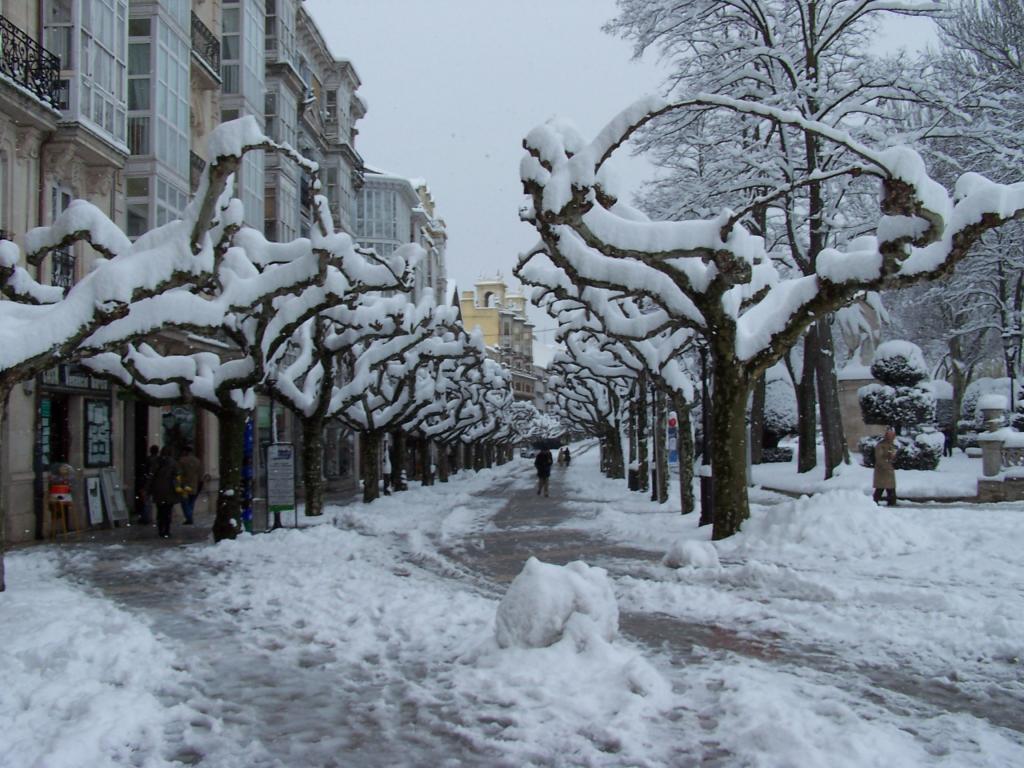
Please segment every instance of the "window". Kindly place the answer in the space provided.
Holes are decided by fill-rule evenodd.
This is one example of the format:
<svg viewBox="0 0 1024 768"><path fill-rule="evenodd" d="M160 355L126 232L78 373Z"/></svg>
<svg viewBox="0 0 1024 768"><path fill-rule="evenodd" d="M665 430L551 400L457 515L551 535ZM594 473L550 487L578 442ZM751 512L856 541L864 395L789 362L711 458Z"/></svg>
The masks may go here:
<svg viewBox="0 0 1024 768"><path fill-rule="evenodd" d="M155 127L156 131L155 156L184 179L189 177L189 111L190 42L169 24L162 21L158 24L155 102Z"/></svg>
<svg viewBox="0 0 1024 768"><path fill-rule="evenodd" d="M364 188L359 198L357 206L357 231L360 237L397 239L397 209L396 193L390 190Z"/></svg>
<svg viewBox="0 0 1024 768"><path fill-rule="evenodd" d="M222 84L224 93L231 94L239 93L240 84L238 59L240 59L240 9L236 7L224 7L222 13Z"/></svg>
<svg viewBox="0 0 1024 768"><path fill-rule="evenodd" d="M77 37L79 66L73 68L75 72L71 87L77 94L77 102L73 94L74 117L91 122L99 130L118 142L126 142L127 120L126 77L127 65L127 0L92 0L81 5L81 20L77 35L72 26L73 18L65 0L51 0L47 17L47 41L62 50L62 67L66 70L71 68L75 53L70 49Z"/></svg>

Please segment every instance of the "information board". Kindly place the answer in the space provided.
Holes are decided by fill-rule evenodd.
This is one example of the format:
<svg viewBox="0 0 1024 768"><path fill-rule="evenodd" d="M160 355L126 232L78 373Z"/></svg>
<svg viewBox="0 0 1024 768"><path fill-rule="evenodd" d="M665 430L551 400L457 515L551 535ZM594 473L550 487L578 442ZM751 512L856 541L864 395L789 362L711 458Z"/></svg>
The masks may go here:
<svg viewBox="0 0 1024 768"><path fill-rule="evenodd" d="M295 473L294 446L290 443L272 443L267 448L267 472L268 510L271 514L290 511L294 512L296 508L295 497Z"/></svg>
<svg viewBox="0 0 1024 768"><path fill-rule="evenodd" d="M115 468L102 469L100 474L104 508L110 522L121 521L128 522L129 514L121 481Z"/></svg>

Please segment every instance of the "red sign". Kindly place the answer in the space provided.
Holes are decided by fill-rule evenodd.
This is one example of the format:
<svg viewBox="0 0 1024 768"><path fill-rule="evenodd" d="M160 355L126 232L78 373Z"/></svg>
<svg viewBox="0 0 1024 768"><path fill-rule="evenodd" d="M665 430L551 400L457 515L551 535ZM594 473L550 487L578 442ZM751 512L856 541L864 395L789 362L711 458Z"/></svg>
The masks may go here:
<svg viewBox="0 0 1024 768"><path fill-rule="evenodd" d="M669 417L668 422L668 427L671 428L675 428L677 425L677 420L675 416L674 415Z"/></svg>

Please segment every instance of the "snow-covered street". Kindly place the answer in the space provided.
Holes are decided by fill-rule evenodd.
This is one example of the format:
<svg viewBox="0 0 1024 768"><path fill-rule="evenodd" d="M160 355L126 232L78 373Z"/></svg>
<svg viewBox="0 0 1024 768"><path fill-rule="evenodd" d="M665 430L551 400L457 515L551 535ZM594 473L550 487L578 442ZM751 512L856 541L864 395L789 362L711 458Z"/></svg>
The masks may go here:
<svg viewBox="0 0 1024 768"><path fill-rule="evenodd" d="M569 470L555 469L551 499L537 498L527 460L361 505L329 508L324 524L210 545L155 547L147 542L33 547L8 556L9 589L0 603L0 645L6 685L0 690L0 715L8 725L0 752L2 766L357 766L432 765L1011 766L1024 764L1024 620L1019 613L1024 561L1018 538L1020 511L1009 506L879 509L851 490L795 502L756 491L754 515L738 537L712 545L694 517L663 509L599 475L594 450L582 450ZM494 638L495 613L508 584L530 555L558 565L577 559L608 570L619 607L619 635L612 641L567 636L546 649L500 648ZM660 559L668 548L683 567L669 569Z"/></svg>

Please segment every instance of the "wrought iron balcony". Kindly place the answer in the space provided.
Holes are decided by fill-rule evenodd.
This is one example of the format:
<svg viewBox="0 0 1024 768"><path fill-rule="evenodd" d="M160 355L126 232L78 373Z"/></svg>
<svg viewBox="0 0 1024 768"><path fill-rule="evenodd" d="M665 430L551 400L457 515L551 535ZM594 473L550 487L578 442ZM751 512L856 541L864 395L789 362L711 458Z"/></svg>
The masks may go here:
<svg viewBox="0 0 1024 768"><path fill-rule="evenodd" d="M63 287L66 293L75 282L75 257L70 248L64 248L56 249L51 252L52 265L51 280L51 285Z"/></svg>
<svg viewBox="0 0 1024 768"><path fill-rule="evenodd" d="M42 101L56 108L61 108L60 87L59 79L60 71L60 60L5 17L0 16L0 72L20 86L28 90Z"/></svg>
<svg viewBox="0 0 1024 768"><path fill-rule="evenodd" d="M191 40L192 50L218 80L220 79L221 46L219 38L206 26L196 13L192 11L191 18Z"/></svg>

